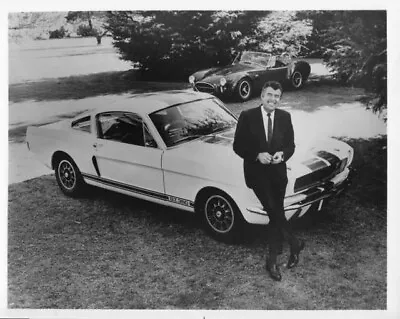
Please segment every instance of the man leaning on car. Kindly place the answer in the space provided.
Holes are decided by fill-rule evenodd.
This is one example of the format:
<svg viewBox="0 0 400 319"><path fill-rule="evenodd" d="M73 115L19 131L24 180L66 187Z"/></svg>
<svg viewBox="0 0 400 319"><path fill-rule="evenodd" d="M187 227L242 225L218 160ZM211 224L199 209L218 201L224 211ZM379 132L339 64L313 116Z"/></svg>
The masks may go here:
<svg viewBox="0 0 400 319"><path fill-rule="evenodd" d="M286 162L293 154L295 149L293 128L290 113L278 108L283 91L280 82L270 81L264 84L261 94L262 104L258 107L243 111L240 115L235 134L233 149L244 161L244 175L247 186L252 189L270 218L268 239L269 245L269 252L266 262L266 268L273 280L280 281L282 277L277 262L278 255L282 254L282 246L285 234L290 246L290 254L287 264L287 268L292 268L298 264L300 251L304 249L304 242L295 237L285 216L284 209L284 198L288 180Z"/></svg>

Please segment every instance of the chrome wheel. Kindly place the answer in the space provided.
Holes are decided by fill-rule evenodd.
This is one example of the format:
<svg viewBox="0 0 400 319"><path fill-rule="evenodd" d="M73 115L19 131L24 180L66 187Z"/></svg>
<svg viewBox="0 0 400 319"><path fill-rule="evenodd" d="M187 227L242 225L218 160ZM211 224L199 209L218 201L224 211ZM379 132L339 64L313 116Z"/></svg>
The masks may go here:
<svg viewBox="0 0 400 319"><path fill-rule="evenodd" d="M292 74L292 86L295 88L300 88L302 86L303 82L303 76L301 72L297 70Z"/></svg>
<svg viewBox="0 0 400 319"><path fill-rule="evenodd" d="M205 203L204 211L206 220L208 224L212 230L218 233L223 234L230 232L234 225L235 220L235 216L234 211L229 201L222 196L218 195L211 195Z"/></svg>
<svg viewBox="0 0 400 319"><path fill-rule="evenodd" d="M66 160L63 160L59 163L58 168L58 175L61 185L67 190L73 190L76 185L77 180L77 176L75 170L73 166L70 162Z"/></svg>
<svg viewBox="0 0 400 319"><path fill-rule="evenodd" d="M238 85L238 92L240 99L244 101L249 99L251 95L252 87L251 89L251 84L248 80L244 79L240 81Z"/></svg>

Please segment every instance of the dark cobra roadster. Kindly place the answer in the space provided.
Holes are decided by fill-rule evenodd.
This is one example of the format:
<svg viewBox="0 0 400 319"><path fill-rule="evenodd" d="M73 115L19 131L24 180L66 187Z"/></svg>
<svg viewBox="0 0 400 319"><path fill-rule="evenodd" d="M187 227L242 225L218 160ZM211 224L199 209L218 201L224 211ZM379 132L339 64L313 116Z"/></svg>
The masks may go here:
<svg viewBox="0 0 400 319"><path fill-rule="evenodd" d="M289 84L292 88L297 89L301 88L307 80L311 70L309 63L305 61L294 61L286 54L276 56L266 53L261 52L243 51L237 55L232 64L224 67L217 67L199 71L193 74L189 77L189 81L195 90L209 93L223 97L234 96L238 98L242 101L248 100L255 92L259 92L266 81L273 80L281 82L281 84Z"/></svg>

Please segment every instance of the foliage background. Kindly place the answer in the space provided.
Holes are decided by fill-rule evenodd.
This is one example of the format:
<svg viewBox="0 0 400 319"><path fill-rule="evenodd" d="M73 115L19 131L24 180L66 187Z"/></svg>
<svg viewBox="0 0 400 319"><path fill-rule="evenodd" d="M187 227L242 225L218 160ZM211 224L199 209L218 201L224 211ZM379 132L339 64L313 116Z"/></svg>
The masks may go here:
<svg viewBox="0 0 400 319"><path fill-rule="evenodd" d="M375 111L387 108L387 15L385 10L354 10L340 11L314 10L312 11L88 11L17 13L9 14L9 39L23 41L24 38L44 39L52 35L56 38L63 36L96 36L99 44L106 32L113 38L114 46L118 49L121 59L133 62L132 66L141 66L142 79L149 80L185 81L191 73L200 69L229 64L238 51L245 49L267 51L276 54L287 52L296 57L320 57L333 71L335 80L341 85L347 85L365 88L366 95L363 101Z"/></svg>

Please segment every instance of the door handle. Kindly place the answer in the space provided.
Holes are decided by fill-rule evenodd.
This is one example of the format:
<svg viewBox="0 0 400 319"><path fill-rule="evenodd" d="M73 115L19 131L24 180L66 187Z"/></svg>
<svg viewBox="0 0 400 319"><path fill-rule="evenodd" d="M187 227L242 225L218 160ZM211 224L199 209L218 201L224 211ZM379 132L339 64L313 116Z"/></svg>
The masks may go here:
<svg viewBox="0 0 400 319"><path fill-rule="evenodd" d="M103 146L103 144L95 142L93 145L94 148L98 148Z"/></svg>

